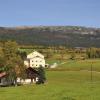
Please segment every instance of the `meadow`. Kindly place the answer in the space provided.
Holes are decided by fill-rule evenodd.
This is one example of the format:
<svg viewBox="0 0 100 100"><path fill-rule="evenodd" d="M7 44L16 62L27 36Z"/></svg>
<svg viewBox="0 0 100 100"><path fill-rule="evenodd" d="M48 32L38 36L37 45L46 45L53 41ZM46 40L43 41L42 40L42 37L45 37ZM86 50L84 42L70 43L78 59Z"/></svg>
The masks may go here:
<svg viewBox="0 0 100 100"><path fill-rule="evenodd" d="M57 67L54 69L59 70L73 71L79 71L81 70L92 71L90 70L100 72L100 59L93 59L79 60L61 60L63 61L52 59L53 60L48 59L47 62L48 63L51 65L55 63L57 63Z"/></svg>
<svg viewBox="0 0 100 100"><path fill-rule="evenodd" d="M45 84L40 85L36 85L34 84L21 86L15 87L8 87L0 88L0 100L45 100L43 99L48 100L100 100L100 73L98 72L93 72L93 77L91 81L91 72L85 71L46 71L47 81Z"/></svg>
<svg viewBox="0 0 100 100"><path fill-rule="evenodd" d="M53 69L46 69L46 76L47 80L45 84L38 85L34 84L25 85L21 86L13 87L1 87L0 90L0 100L45 100L43 99L48 100L100 100L100 59L87 59L83 60L79 59L71 60L69 54L65 54L63 55L63 59L61 59L62 57L60 53L53 53L51 57L47 58L46 59L46 63L50 64L51 65L55 63L57 63L57 67ZM25 49L28 53L32 52L33 50L32 48L31 51L28 48L27 50ZM79 56L78 54L77 56Z"/></svg>

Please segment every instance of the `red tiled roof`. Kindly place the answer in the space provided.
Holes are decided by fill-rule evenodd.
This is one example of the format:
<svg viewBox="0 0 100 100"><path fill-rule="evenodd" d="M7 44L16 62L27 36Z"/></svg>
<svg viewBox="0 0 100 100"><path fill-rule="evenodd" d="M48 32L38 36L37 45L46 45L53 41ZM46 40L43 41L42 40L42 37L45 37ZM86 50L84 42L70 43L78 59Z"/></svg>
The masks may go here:
<svg viewBox="0 0 100 100"><path fill-rule="evenodd" d="M0 72L0 78L1 78L6 75L6 72L2 72L1 74Z"/></svg>

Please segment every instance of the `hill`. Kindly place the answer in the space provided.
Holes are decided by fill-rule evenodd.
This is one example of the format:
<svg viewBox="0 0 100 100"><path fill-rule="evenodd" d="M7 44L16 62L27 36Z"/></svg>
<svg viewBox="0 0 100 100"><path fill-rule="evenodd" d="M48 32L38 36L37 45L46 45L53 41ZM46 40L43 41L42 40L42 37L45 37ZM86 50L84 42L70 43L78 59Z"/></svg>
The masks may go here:
<svg viewBox="0 0 100 100"><path fill-rule="evenodd" d="M0 41L10 40L14 40L18 42L19 44L30 45L34 44L45 45L64 45L72 47L88 47L92 46L96 47L100 47L100 28L91 28L75 26L40 26L36 27L36 26L34 27L0 27Z"/></svg>

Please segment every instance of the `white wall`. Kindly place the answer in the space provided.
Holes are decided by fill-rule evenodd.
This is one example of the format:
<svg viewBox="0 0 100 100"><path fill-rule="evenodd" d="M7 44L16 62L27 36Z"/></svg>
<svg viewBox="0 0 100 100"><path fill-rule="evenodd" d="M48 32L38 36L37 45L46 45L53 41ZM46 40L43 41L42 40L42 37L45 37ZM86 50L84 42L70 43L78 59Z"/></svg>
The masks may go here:
<svg viewBox="0 0 100 100"><path fill-rule="evenodd" d="M29 65L29 61L25 60L24 63L24 64L27 68Z"/></svg>
<svg viewBox="0 0 100 100"><path fill-rule="evenodd" d="M36 68L40 67L40 65L43 67L45 67L45 60L41 58L37 57L30 59L30 67L35 67Z"/></svg>
<svg viewBox="0 0 100 100"><path fill-rule="evenodd" d="M43 67L45 67L45 60L43 55L36 51L34 51L34 52L29 54L28 56L27 54L27 59L29 60L25 60L24 63L27 67L37 68L41 66L40 65Z"/></svg>
<svg viewBox="0 0 100 100"><path fill-rule="evenodd" d="M17 78L17 82L23 84L30 84L31 83L31 79L23 79ZM35 83L38 81L38 77L36 77L36 81L35 82L34 78L32 82Z"/></svg>

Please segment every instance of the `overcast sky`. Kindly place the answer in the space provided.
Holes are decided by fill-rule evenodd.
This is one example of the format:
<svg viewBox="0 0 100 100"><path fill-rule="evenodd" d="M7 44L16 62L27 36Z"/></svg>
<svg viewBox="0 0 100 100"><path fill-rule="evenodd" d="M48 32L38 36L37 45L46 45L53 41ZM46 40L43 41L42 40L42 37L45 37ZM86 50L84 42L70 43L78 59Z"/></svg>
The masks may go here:
<svg viewBox="0 0 100 100"><path fill-rule="evenodd" d="M74 26L72 25L79 26L97 27L100 27L100 0L0 0L0 26L33 26L44 25L42 26L50 25L48 26L55 25L69 25Z"/></svg>

